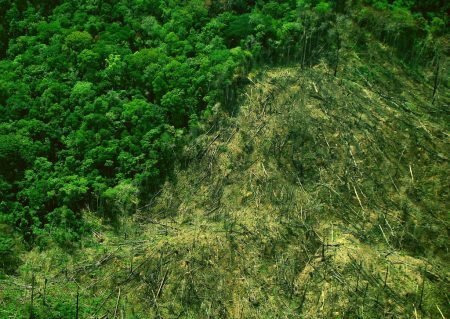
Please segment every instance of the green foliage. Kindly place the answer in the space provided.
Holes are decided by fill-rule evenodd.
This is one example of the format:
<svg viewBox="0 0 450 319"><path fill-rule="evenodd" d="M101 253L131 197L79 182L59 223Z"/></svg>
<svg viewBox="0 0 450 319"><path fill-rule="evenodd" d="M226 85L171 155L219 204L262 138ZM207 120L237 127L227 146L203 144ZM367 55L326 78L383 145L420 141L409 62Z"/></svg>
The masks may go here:
<svg viewBox="0 0 450 319"><path fill-rule="evenodd" d="M440 36L444 38L444 27L448 22L448 12L450 5L438 1L398 0L394 1L382 0L367 0L363 2L372 5L366 7L359 12L358 17L359 23L368 30L380 40L394 47L405 62L412 65L425 64L434 59L437 51L440 51L443 46Z"/></svg>
<svg viewBox="0 0 450 319"><path fill-rule="evenodd" d="M445 26L446 24L443 19L442 19L438 17L433 17L429 25L427 30L430 34L435 35L439 35L445 32Z"/></svg>
<svg viewBox="0 0 450 319"><path fill-rule="evenodd" d="M84 234L86 227L78 214L74 212L70 209L65 206L57 208L50 213L46 215L47 223L45 226L43 234L47 233L53 241L60 245L64 247L72 247L80 239L80 235Z"/></svg>
<svg viewBox="0 0 450 319"><path fill-rule="evenodd" d="M332 5L327 1L321 1L315 6L315 10L318 14L322 15L330 13L332 10Z"/></svg>
<svg viewBox="0 0 450 319"><path fill-rule="evenodd" d="M115 215L122 215L129 214L134 212L138 206L139 202L139 192L138 188L129 181L124 180L119 183L119 184L112 188L107 189L103 194L104 199L109 209L109 211Z"/></svg>
<svg viewBox="0 0 450 319"><path fill-rule="evenodd" d="M16 241L12 235L13 231L9 226L0 223L0 278L2 275L2 273L10 274L15 272L20 261L18 257L18 251Z"/></svg>
<svg viewBox="0 0 450 319"><path fill-rule="evenodd" d="M92 42L92 37L88 32L84 31L75 31L71 33L66 37L66 43L69 48L73 49L78 51L87 48Z"/></svg>

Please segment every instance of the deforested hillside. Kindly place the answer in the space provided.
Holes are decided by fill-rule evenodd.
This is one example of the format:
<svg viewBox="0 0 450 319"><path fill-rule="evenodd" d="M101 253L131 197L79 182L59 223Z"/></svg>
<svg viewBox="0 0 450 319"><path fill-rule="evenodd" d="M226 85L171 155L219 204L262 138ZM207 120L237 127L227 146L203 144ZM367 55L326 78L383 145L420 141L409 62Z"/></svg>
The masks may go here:
<svg viewBox="0 0 450 319"><path fill-rule="evenodd" d="M239 96L234 107L225 108L217 105L211 116L198 127L198 136L184 147L172 176L148 204L131 217L123 218L116 231L98 223L93 238L84 242L84 247L69 255L56 248L41 252L34 250L26 255L18 280L2 282L2 304L22 305L4 312L6 318L18 313L28 314L30 293L24 287L34 287L34 312L42 318L50 308L58 316L58 310L82 318L417 318L445 318L449 316L448 297L448 130L448 89L443 90L438 101L431 103L432 85L425 84L401 64L389 49L373 40L368 58L345 50L337 76L324 62L302 70L301 65L265 68L249 74L249 83Z"/></svg>
<svg viewBox="0 0 450 319"><path fill-rule="evenodd" d="M231 319L288 318L449 318L449 189L450 119L448 3L438 0L290 1L262 0L174 1L164 0L2 1L0 9L0 318L93 318L227 318Z"/></svg>

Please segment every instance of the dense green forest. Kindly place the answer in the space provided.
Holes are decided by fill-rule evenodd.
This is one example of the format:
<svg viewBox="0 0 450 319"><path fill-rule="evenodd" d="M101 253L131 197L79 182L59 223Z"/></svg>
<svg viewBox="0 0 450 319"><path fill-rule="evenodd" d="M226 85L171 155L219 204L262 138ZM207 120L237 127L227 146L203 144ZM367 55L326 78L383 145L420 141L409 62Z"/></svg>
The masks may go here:
<svg viewBox="0 0 450 319"><path fill-rule="evenodd" d="M370 64L373 55L369 46L375 42L390 50L391 57L416 80L431 88L427 92L430 108L439 107L439 95L447 95L448 17L450 2L442 0L166 0L0 0L0 276L15 276L27 251L56 246L69 253L82 248L84 239L95 233L97 220L116 229L123 219L150 209L166 183L177 181L176 166L184 168L202 159L207 150L199 149L189 160L185 150L196 140L210 134L208 124L236 114L241 94L253 81L252 74L262 68L296 65L305 72L325 64L327 77L337 78L354 66L345 63L354 55L367 56L367 65L357 68L370 89L372 80L382 82ZM60 308L51 318L73 317L72 310ZM360 200L356 188L349 191Z"/></svg>

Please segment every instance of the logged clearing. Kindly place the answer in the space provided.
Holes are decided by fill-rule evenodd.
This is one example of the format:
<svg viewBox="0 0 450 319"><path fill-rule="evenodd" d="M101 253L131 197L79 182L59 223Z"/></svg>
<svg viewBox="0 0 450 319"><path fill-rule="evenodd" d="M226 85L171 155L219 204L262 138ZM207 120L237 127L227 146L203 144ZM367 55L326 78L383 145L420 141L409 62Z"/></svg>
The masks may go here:
<svg viewBox="0 0 450 319"><path fill-rule="evenodd" d="M374 56L363 59L356 55L347 55L335 78L323 63L304 70L297 66L264 69L250 75L249 83L234 107L226 111L218 105L216 112L203 126L204 133L186 146L173 175L149 204L132 217L123 218L118 231L98 223L94 237L79 251L70 255L57 248L42 253L36 249L26 255L20 270L22 282L4 280L1 292L4 301L25 305L30 297L28 288L35 274L37 303L65 295L67 302L59 306L71 308L78 298L82 308L81 318L443 318L449 317L448 216L449 93L442 89L435 103L431 103L432 88L401 66L390 53L380 46L372 49ZM93 225L99 221L92 216Z"/></svg>

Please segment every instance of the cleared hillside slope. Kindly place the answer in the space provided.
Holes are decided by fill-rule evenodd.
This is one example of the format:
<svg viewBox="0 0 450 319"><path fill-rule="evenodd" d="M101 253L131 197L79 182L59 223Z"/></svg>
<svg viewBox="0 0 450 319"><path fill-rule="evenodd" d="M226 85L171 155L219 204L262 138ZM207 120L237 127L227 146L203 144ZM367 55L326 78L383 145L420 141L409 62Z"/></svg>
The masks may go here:
<svg viewBox="0 0 450 319"><path fill-rule="evenodd" d="M204 126L204 133L187 146L173 177L148 206L141 209L132 219L126 218L118 233L98 224L94 239L73 255L65 255L57 247L44 253L33 251L27 255L19 271L21 281L2 282L2 293L5 318L14 314L11 305L24 305L13 310L27 316L33 273L35 277L35 313L43 316L60 307L74 310L78 290L80 318L444 318L450 315L448 304L448 189L449 120L446 108L450 99L446 86L440 89L438 99L431 105L431 87L404 71L385 48L377 47L372 62L354 55L347 55L335 78L323 63L305 71L297 67L272 68L253 74L237 108L229 112L218 110ZM42 305L45 277L48 282L45 293L47 306Z"/></svg>

